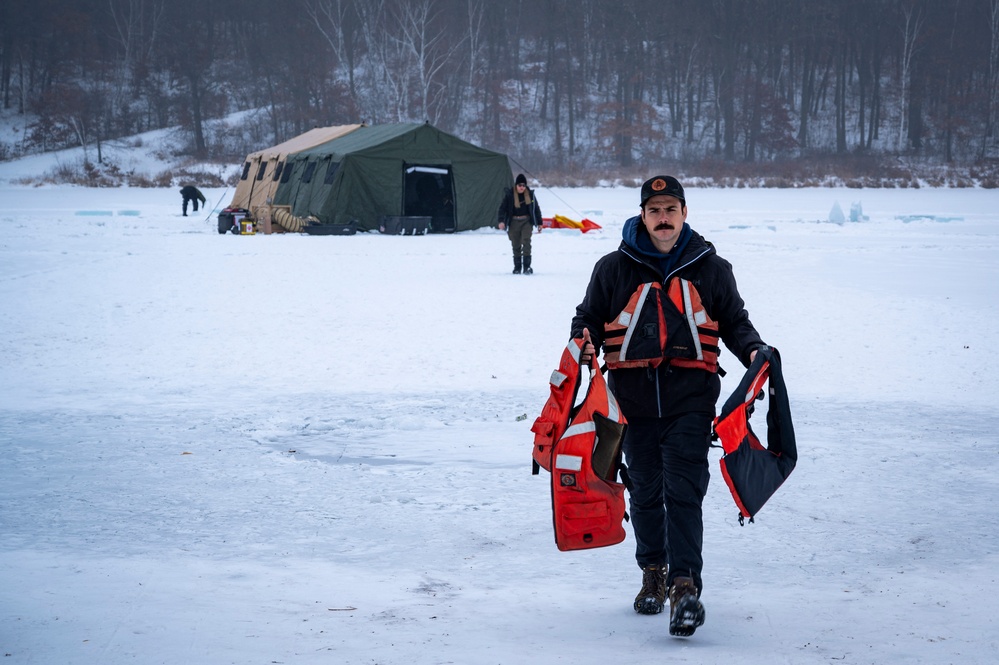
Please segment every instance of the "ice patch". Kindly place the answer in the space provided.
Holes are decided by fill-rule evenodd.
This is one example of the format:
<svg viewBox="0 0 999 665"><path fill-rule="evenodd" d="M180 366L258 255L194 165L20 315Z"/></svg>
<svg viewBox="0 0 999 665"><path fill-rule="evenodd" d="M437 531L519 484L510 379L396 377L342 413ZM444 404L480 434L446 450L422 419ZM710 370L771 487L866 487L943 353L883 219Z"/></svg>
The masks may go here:
<svg viewBox="0 0 999 665"><path fill-rule="evenodd" d="M913 215L898 215L895 218L906 223L917 221L934 221L944 223L956 221L963 221L964 217L949 217L930 215L915 214Z"/></svg>
<svg viewBox="0 0 999 665"><path fill-rule="evenodd" d="M141 212L138 210L120 210L116 212L109 210L79 210L75 212L75 216L113 216L117 214L119 216L127 216L136 217L141 216Z"/></svg>

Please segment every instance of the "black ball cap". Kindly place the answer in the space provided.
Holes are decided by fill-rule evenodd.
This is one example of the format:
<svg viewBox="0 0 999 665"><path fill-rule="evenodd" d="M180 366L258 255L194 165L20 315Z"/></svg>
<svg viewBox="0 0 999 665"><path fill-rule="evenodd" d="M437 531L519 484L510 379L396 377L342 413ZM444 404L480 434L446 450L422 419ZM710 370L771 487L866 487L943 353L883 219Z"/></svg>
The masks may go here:
<svg viewBox="0 0 999 665"><path fill-rule="evenodd" d="M649 179L642 185L641 192L641 207L651 197L659 195L665 195L672 196L678 199L685 205L685 196L683 188L679 181L675 177L666 175L658 175Z"/></svg>

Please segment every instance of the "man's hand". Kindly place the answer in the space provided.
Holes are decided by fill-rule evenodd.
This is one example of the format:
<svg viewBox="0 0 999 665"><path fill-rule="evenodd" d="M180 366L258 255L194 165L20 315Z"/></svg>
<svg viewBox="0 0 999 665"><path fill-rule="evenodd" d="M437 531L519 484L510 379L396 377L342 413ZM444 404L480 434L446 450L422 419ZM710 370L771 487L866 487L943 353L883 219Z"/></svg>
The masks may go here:
<svg viewBox="0 0 999 665"><path fill-rule="evenodd" d="M499 222L498 227L501 231L505 230L505 226L506 226L504 222Z"/></svg>
<svg viewBox="0 0 999 665"><path fill-rule="evenodd" d="M590 338L590 334L588 328L583 329L582 337L583 343L581 351L580 362L581 365L589 365L596 355L595 348Z"/></svg>

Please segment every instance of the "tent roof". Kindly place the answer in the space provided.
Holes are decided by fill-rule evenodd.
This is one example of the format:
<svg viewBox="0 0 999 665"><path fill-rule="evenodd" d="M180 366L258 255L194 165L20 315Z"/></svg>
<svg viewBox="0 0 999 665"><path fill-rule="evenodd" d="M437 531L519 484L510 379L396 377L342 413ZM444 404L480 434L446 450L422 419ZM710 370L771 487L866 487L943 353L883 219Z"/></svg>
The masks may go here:
<svg viewBox="0 0 999 665"><path fill-rule="evenodd" d="M307 158L317 155L332 155L334 161L340 161L344 155L360 152L381 146L383 148L393 140L425 128L430 130L448 145L447 150L453 150L459 146L464 150L489 156L502 154L472 144L424 123L400 123L372 126L363 126L359 129L335 139L296 153L299 158Z"/></svg>
<svg viewBox="0 0 999 665"><path fill-rule="evenodd" d="M299 152L341 137L365 126L361 124L346 125L315 128L274 146L250 153L247 157L247 162L258 156L267 159L287 154Z"/></svg>
<svg viewBox="0 0 999 665"><path fill-rule="evenodd" d="M306 156L314 154L330 154L341 156L379 145L412 131L423 125L416 123L401 123L372 126L364 126L358 131L338 137L334 140L299 151L299 155Z"/></svg>

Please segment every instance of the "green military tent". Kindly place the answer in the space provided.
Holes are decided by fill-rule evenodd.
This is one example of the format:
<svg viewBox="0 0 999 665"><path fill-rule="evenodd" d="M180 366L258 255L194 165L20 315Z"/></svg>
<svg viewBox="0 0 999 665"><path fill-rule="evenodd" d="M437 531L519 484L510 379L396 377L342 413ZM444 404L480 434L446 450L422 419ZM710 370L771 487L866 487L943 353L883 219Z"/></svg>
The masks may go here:
<svg viewBox="0 0 999 665"><path fill-rule="evenodd" d="M327 225L356 224L359 231L379 229L390 218L430 218L430 232L451 232L475 229L495 224L499 205L505 189L513 185L510 167L506 155L481 148L442 131L427 123L362 126L343 136L289 156L273 201L274 206L285 206L297 218L313 217Z"/></svg>

